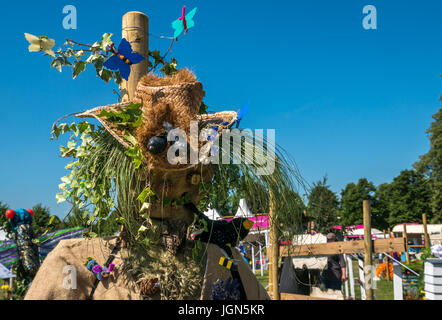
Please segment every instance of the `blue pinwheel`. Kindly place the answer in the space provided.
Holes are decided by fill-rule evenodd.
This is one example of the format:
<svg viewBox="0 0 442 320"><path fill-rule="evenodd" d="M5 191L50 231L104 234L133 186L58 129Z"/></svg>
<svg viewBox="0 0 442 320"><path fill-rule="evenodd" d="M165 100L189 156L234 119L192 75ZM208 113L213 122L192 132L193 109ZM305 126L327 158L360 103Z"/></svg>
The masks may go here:
<svg viewBox="0 0 442 320"><path fill-rule="evenodd" d="M124 37L116 51L113 43L108 50L114 55L108 59L104 62L103 66L110 70L119 70L122 77L124 79L127 81L129 77L131 69L130 70L131 65L139 63L146 59L141 54L133 52L130 44Z"/></svg>
<svg viewBox="0 0 442 320"><path fill-rule="evenodd" d="M249 106L249 100L242 108L238 113L236 121L236 128L239 128L240 123L244 116L248 113L249 109L248 104Z"/></svg>

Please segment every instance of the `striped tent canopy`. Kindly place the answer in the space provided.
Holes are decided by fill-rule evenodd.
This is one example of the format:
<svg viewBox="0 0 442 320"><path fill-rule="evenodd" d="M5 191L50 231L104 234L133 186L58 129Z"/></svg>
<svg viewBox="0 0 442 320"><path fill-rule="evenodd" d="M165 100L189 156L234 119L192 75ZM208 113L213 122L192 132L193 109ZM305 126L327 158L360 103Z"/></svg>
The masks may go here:
<svg viewBox="0 0 442 320"><path fill-rule="evenodd" d="M65 229L48 233L43 236L38 237L39 243L39 256L42 261L53 248L62 240L66 239L79 238L83 238L83 233L85 229L78 227L75 228ZM15 241L11 240L5 241L0 241L0 264L2 264L6 267L9 268L17 262L18 262L19 258Z"/></svg>

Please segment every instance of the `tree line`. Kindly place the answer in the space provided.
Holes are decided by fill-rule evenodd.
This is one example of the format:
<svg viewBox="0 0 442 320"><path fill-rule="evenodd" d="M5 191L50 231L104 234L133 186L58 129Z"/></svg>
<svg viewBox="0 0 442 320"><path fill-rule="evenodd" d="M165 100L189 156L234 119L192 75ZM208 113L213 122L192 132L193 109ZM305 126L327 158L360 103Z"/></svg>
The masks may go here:
<svg viewBox="0 0 442 320"><path fill-rule="evenodd" d="M362 200L370 200L372 208L372 226L381 230L405 222L417 222L422 223L422 213L426 213L430 223L442 223L442 128L441 124L442 116L442 108L432 116L433 121L426 132L430 142L430 150L408 169L402 171L389 183L384 183L377 186L366 178L359 179L357 183L348 183L339 196L331 190L327 183L327 177L314 184L308 198L307 212L315 221L321 232L331 231L332 226L337 224L345 226L363 223Z"/></svg>

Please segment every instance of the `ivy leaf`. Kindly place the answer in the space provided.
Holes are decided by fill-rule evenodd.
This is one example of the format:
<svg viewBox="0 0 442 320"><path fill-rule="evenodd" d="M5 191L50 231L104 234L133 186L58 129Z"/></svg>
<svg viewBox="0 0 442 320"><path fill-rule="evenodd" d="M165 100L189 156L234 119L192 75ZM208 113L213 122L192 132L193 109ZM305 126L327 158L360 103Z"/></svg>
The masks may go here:
<svg viewBox="0 0 442 320"><path fill-rule="evenodd" d="M72 123L70 126L71 131L73 132L75 136L78 136L79 132L79 129L77 125L75 124L77 123Z"/></svg>
<svg viewBox="0 0 442 320"><path fill-rule="evenodd" d="M67 199L68 193L64 192L60 193L57 193L56 196L57 203L61 203L66 201Z"/></svg>
<svg viewBox="0 0 442 320"><path fill-rule="evenodd" d="M113 73L113 77L115 82L117 85L121 85L122 81L123 80L121 75L119 71L117 71Z"/></svg>
<svg viewBox="0 0 442 320"><path fill-rule="evenodd" d="M75 53L75 57L78 59L82 57L84 55L84 51L82 50L80 50Z"/></svg>
<svg viewBox="0 0 442 320"><path fill-rule="evenodd" d="M62 72L62 68L64 60L62 57L58 57L56 58L52 61L51 66L52 68L56 68L59 72Z"/></svg>
<svg viewBox="0 0 442 320"><path fill-rule="evenodd" d="M148 187L141 192L137 199L143 203L145 203L148 198L152 196L155 196L155 193Z"/></svg>
<svg viewBox="0 0 442 320"><path fill-rule="evenodd" d="M75 79L80 73L84 71L86 67L86 63L84 61L78 60L74 62L76 63L75 64L73 70L73 79Z"/></svg>
<svg viewBox="0 0 442 320"><path fill-rule="evenodd" d="M89 123L84 121L84 122L79 123L78 126L78 128L80 132L81 133L87 132L85 131L90 128L90 124Z"/></svg>
<svg viewBox="0 0 442 320"><path fill-rule="evenodd" d="M124 137L125 139L133 145L135 146L137 145L137 141L135 137L131 134L127 132L125 132Z"/></svg>
<svg viewBox="0 0 442 320"><path fill-rule="evenodd" d="M101 48L104 51L106 51L107 47L111 45L112 43L111 37L114 35L111 33L106 33L102 35Z"/></svg>

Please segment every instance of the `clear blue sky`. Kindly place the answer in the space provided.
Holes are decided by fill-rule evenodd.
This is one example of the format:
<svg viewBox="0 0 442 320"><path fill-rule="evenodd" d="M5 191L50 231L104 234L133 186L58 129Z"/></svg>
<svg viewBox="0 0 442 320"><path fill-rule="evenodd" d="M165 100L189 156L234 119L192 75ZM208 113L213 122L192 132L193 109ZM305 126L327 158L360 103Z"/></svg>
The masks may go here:
<svg viewBox="0 0 442 320"><path fill-rule="evenodd" d="M114 32L116 41L121 35L121 16L128 11L142 11L150 17L150 32L161 35L172 35L170 23L180 15L183 3L190 9L197 5L196 26L174 46L173 55L181 65L193 68L207 92L206 101L213 111L237 109L250 98L250 112L242 123L245 128L276 128L278 142L294 156L304 177L310 182L317 181L327 173L333 190L339 192L348 183L365 177L377 184L390 181L402 170L410 167L429 147L425 131L440 106L438 98L442 90L442 34L442 1L381 0L361 0L237 1L67 1L9 1L2 3L0 25L2 70L0 80L1 113L0 146L0 200L9 204L13 208L30 207L39 202L51 208L53 214L66 215L66 206L57 205L55 198L66 161L58 156L59 142L49 141L52 122L63 115L116 101L111 87L97 78L92 69L72 81L70 70L60 73L49 67L50 59L38 53L28 53L23 32L51 36L61 45L66 37L91 44L106 32ZM369 4L376 5L378 13L378 30L367 31L362 28L362 8ZM78 16L78 30L64 30L62 8L69 4L76 5ZM168 40L151 39L150 48L168 49Z"/></svg>

